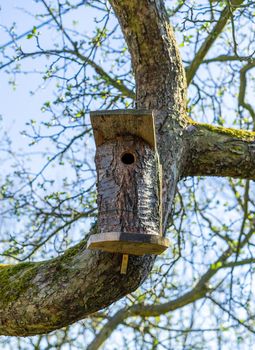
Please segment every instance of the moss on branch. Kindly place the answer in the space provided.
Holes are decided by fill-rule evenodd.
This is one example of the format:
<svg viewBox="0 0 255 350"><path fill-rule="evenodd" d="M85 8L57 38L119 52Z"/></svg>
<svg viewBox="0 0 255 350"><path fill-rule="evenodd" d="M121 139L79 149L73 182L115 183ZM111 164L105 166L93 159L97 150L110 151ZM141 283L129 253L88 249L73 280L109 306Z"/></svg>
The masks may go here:
<svg viewBox="0 0 255 350"><path fill-rule="evenodd" d="M255 179L255 132L215 126L207 124L192 122L185 135L189 145L189 151L187 165L184 170L184 176L227 176L246 179Z"/></svg>
<svg viewBox="0 0 255 350"><path fill-rule="evenodd" d="M205 133L207 130L211 135L211 131L212 132L216 134L221 134L229 137L243 140L248 142L255 141L255 132L251 131L244 130L232 128L228 128L220 126L217 126L205 123L198 123L192 120L191 124L196 127L198 128L198 133L200 129L202 133Z"/></svg>

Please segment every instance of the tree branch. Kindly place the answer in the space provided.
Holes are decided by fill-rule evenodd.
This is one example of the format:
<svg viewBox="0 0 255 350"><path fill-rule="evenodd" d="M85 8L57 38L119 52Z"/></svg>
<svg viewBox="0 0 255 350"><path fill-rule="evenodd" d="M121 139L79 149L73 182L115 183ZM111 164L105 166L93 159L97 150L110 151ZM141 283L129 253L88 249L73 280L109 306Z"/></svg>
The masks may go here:
<svg viewBox="0 0 255 350"><path fill-rule="evenodd" d="M189 85L194 77L205 56L206 56L208 52L220 34L231 17L234 10L238 8L238 6L242 4L244 0L232 0L231 3L231 7L228 5L224 8L222 12L218 21L201 46L195 56L188 68L187 66L186 72L187 84Z"/></svg>
<svg viewBox="0 0 255 350"><path fill-rule="evenodd" d="M135 94L133 91L129 89L118 79L117 80L113 78L105 71L99 65L89 58L83 55L77 50L70 50L69 53L71 53L82 60L85 63L89 64L95 71L104 81L112 86L118 90L125 96L135 100Z"/></svg>
<svg viewBox="0 0 255 350"><path fill-rule="evenodd" d="M31 28L31 29L25 32L20 35L16 36L6 43L1 46L0 45L0 50L2 50L11 45L12 44L16 43L20 40L24 38L31 33L33 28ZM80 6L84 6L85 2L84 0L83 0L77 4L76 5L68 8L63 10L60 14L60 15L64 15L68 13L71 10L79 8ZM42 28L46 26L52 22L53 20L54 22L54 18L53 17L48 20L36 26L37 30Z"/></svg>
<svg viewBox="0 0 255 350"><path fill-rule="evenodd" d="M86 239L74 247L69 249L61 256L51 260L42 262L21 263L17 265L0 265L0 335L6 335L25 336L46 333L74 322L108 305L136 289L142 282L150 269L153 260L150 256L140 257L131 256L127 275L120 275L121 254L110 254L97 251L86 250Z"/></svg>
<svg viewBox="0 0 255 350"><path fill-rule="evenodd" d="M73 50L69 49L58 50L54 50L47 49L49 50L43 50L31 52L22 52L19 56L0 66L0 70L12 64L16 59L23 60L29 57L34 57L44 55L55 55L59 57L63 54L69 54L76 57L80 59L84 65L86 64L90 65L101 78L103 80L108 84L117 89L122 95L130 98L135 100L135 93L127 87L125 85L121 80L113 78L98 64L96 62L80 53L78 49ZM62 58L67 58L63 56Z"/></svg>
<svg viewBox="0 0 255 350"><path fill-rule="evenodd" d="M225 263L220 267L222 268L231 268L235 267L240 266L251 264L254 264L255 262L255 258L249 258L245 259L237 261L233 261Z"/></svg>
<svg viewBox="0 0 255 350"><path fill-rule="evenodd" d="M203 60L202 64L207 64L217 62L227 62L231 61L248 62L252 63L255 61L254 57L250 56L246 56L228 55L221 55L208 59Z"/></svg>
<svg viewBox="0 0 255 350"><path fill-rule="evenodd" d="M255 132L244 131L240 130L220 127L207 124L198 124L195 123L187 128L186 135L190 148L190 153L188 156L187 166L184 170L184 176L228 176L236 178L251 179L255 179Z"/></svg>
<svg viewBox="0 0 255 350"><path fill-rule="evenodd" d="M163 304L153 305L136 304L128 308L124 308L118 311L103 327L100 331L95 337L91 344L87 348L87 350L97 350L109 337L112 332L116 329L118 325L124 322L124 320L130 317L140 316L141 317L156 317L163 314L170 312L185 306L204 297L210 289L206 286L199 285L199 288L196 287L182 296Z"/></svg>
<svg viewBox="0 0 255 350"><path fill-rule="evenodd" d="M239 106L241 106L248 111L253 121L254 126L255 124L255 112L253 108L249 103L245 101L245 96L247 84L246 73L251 69L255 67L255 62L251 62L247 64L240 70L240 82L238 100Z"/></svg>

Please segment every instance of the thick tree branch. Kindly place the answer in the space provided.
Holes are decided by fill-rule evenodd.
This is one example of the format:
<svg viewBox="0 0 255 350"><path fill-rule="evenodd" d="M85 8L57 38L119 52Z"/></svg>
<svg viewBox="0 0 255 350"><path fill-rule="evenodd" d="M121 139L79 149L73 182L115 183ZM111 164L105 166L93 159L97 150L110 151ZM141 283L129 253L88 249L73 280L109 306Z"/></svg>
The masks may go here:
<svg viewBox="0 0 255 350"><path fill-rule="evenodd" d="M190 146L190 153L188 157L187 167L184 170L184 176L203 176L207 175L212 176L228 176L238 178L255 179L255 132L245 131L214 126L206 124L194 124L187 128L186 136Z"/></svg>
<svg viewBox="0 0 255 350"><path fill-rule="evenodd" d="M151 267L151 257L144 258L131 256L127 275L120 275L121 254L109 254L97 251L86 250L86 240L76 246L66 251L64 255L48 261L35 263L22 263L14 266L8 265L0 267L0 334L25 336L49 332L55 329L60 328L85 317L101 308L106 306L122 297L128 292L135 290L144 279Z"/></svg>
<svg viewBox="0 0 255 350"><path fill-rule="evenodd" d="M244 0L233 0L228 3L231 3L231 7L228 5L224 8L222 12L218 21L201 46L195 56L191 64L187 67L186 72L187 84L189 85L193 79L199 67L202 63L204 58L220 34L231 17L234 10L238 8L238 6L242 4Z"/></svg>

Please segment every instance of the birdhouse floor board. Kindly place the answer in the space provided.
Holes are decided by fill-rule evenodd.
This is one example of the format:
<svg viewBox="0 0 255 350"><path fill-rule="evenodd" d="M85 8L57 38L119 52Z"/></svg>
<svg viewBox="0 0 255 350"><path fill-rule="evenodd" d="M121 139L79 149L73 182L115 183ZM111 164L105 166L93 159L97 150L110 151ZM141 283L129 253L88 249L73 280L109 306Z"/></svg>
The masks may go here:
<svg viewBox="0 0 255 350"><path fill-rule="evenodd" d="M154 254L158 255L164 252L168 248L169 244L169 240L159 235L141 234L128 233L112 232L105 233L97 234L90 236L87 246L90 249L96 249L105 251L109 252L126 254L137 255Z"/></svg>

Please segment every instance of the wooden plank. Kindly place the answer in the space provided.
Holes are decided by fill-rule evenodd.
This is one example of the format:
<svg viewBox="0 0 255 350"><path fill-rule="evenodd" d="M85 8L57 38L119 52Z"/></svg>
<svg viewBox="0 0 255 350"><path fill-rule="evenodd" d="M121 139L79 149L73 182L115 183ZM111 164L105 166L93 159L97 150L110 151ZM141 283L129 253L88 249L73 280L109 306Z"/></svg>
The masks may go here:
<svg viewBox="0 0 255 350"><path fill-rule="evenodd" d="M87 246L88 249L96 249L105 251L109 252L126 254L137 255L154 254L158 255L164 252L168 248L169 244L168 239L158 235L145 234L133 233L111 232L107 232L90 236Z"/></svg>
<svg viewBox="0 0 255 350"><path fill-rule="evenodd" d="M162 205L163 201L163 169L162 164L159 163L159 159L158 157L159 171L159 206L160 224L160 233L158 233L162 236L163 229L162 229L163 211Z"/></svg>
<svg viewBox="0 0 255 350"><path fill-rule="evenodd" d="M156 141L154 121L153 115L150 111L142 110L116 110L112 111L95 111L90 113L94 136L97 147L106 142L110 140L115 140L118 136L129 135L134 135L140 137L144 140L154 149L156 149Z"/></svg>
<svg viewBox="0 0 255 350"><path fill-rule="evenodd" d="M122 259L121 268L120 273L122 274L126 274L127 272L128 260L128 256L129 258L128 254L123 254Z"/></svg>

